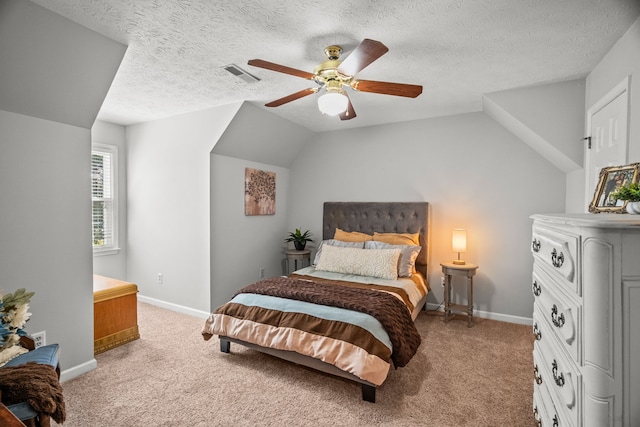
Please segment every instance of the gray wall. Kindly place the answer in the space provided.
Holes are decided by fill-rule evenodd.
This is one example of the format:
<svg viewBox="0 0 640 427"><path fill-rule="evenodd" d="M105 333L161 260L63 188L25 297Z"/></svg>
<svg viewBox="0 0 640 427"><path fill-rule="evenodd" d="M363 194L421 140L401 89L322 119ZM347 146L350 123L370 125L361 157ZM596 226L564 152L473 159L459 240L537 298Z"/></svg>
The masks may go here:
<svg viewBox="0 0 640 427"><path fill-rule="evenodd" d="M428 301L433 304L442 303L441 270L439 263L454 259L456 255L451 250L451 232L453 228L466 228L468 236L468 251L463 258L480 265L474 288L474 306L490 317L523 323L531 318L533 300L531 290L532 261L529 248L531 223L528 216L538 212L558 212L564 209L564 174L521 141L483 113L474 113L404 123L320 134L302 152L291 169L291 192L290 227L301 225L320 236L323 201L426 201L431 203L431 252L429 280L433 291Z"/></svg>
<svg viewBox="0 0 640 427"><path fill-rule="evenodd" d="M3 0L0 4L0 137L0 285L6 293L22 287L35 292L30 308L33 315L26 328L30 332L46 331L47 343L60 343L62 379L67 379L94 368L96 364L93 354L93 311L90 182L90 130L125 51L126 47L30 2L13 0Z"/></svg>
<svg viewBox="0 0 640 427"><path fill-rule="evenodd" d="M127 244L127 194L126 161L125 127L119 125L98 120L96 120L91 130L91 142L112 145L116 146L118 150L118 174L117 178L118 192L118 240L120 249L117 254L103 255L93 256L93 273L122 280L127 280L126 262Z"/></svg>
<svg viewBox="0 0 640 427"><path fill-rule="evenodd" d="M230 299L233 294L240 288L258 280L260 269L264 267L265 277L272 277L283 274L282 266L284 239L287 233L289 181L289 169L215 154L211 154L211 308L214 309ZM244 216L244 189L245 171L247 167L276 173L276 206L275 215Z"/></svg>
<svg viewBox="0 0 640 427"><path fill-rule="evenodd" d="M30 116L87 128L91 127L123 57L126 47L104 36L34 3L22 0L2 0L0 4L0 73L2 79L0 86L0 110L10 111Z"/></svg>
<svg viewBox="0 0 640 427"><path fill-rule="evenodd" d="M127 278L138 285L141 299L191 314L202 315L207 313L249 280L257 281L259 268L265 268L265 276L281 274L281 241L286 233L288 170L280 164L284 159L294 159L301 146L309 139L311 132L254 106L245 103L224 106L127 127L126 133L128 204L127 263ZM276 216L244 217L244 167L275 171L277 180ZM164 284L158 284L156 280L158 272L164 274Z"/></svg>
<svg viewBox="0 0 640 427"><path fill-rule="evenodd" d="M182 310L209 311L210 291L210 264L209 225L210 217L209 154L239 108L239 104L234 104L126 127L128 197L127 274L129 280L137 284L141 296L169 303ZM162 284L157 283L157 273L162 273L165 278Z"/></svg>
<svg viewBox="0 0 640 427"><path fill-rule="evenodd" d="M6 293L22 287L35 292L30 305L31 318L26 328L29 332L46 331L47 343L60 343L62 349L61 370L88 364L83 370L96 366L93 360L93 311L90 189L90 130L0 110L0 219L0 285Z"/></svg>

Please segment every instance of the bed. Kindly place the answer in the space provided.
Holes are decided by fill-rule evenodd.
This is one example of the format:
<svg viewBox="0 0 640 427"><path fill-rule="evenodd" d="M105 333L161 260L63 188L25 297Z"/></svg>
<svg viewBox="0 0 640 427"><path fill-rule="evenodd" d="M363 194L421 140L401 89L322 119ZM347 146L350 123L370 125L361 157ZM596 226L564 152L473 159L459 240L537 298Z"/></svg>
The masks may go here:
<svg viewBox="0 0 640 427"><path fill-rule="evenodd" d="M384 382L391 367L402 367L408 363L420 344L420 337L413 322L424 307L429 289L427 278L429 227L428 202L325 202L323 209L323 224L322 239L312 265L296 271L286 277L276 277L259 281L242 289L229 301L212 313L205 323L202 332L205 341L218 334L221 352L229 353L232 342L305 366L355 381L362 385L362 399L375 403L376 388Z"/></svg>

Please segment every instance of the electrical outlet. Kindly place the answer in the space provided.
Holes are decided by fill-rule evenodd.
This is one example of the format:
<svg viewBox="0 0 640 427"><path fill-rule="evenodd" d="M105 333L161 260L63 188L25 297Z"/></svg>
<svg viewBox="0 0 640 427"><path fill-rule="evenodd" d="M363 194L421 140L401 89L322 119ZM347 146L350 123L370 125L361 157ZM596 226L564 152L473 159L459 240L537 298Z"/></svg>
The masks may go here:
<svg viewBox="0 0 640 427"><path fill-rule="evenodd" d="M157 284L163 284L164 277L163 273L158 273L157 276Z"/></svg>
<svg viewBox="0 0 640 427"><path fill-rule="evenodd" d="M261 267L259 270L259 277L260 279L264 279L265 275L265 269Z"/></svg>
<svg viewBox="0 0 640 427"><path fill-rule="evenodd" d="M444 287L445 285L445 277L443 276L441 276L441 286Z"/></svg>
<svg viewBox="0 0 640 427"><path fill-rule="evenodd" d="M46 345L46 331L41 331L30 335L32 336L31 337L34 341L35 347L36 349L45 345Z"/></svg>

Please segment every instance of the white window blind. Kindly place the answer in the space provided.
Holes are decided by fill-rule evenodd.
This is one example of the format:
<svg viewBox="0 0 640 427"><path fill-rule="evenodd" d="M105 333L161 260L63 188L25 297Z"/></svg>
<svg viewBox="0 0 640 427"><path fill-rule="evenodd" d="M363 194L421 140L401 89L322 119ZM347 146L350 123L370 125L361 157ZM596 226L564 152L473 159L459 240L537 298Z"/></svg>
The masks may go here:
<svg viewBox="0 0 640 427"><path fill-rule="evenodd" d="M116 175L117 150L115 146L97 145L92 146L91 169L91 178L92 186L91 190L92 198L92 229L93 245L94 251L117 250L117 240Z"/></svg>

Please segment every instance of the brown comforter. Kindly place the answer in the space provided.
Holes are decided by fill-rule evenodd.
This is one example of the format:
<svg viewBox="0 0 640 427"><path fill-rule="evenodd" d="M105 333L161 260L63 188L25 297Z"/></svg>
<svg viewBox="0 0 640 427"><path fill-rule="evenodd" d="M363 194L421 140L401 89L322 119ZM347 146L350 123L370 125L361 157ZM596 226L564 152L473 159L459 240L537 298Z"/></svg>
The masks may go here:
<svg viewBox="0 0 640 427"><path fill-rule="evenodd" d="M335 281L325 281L321 283L295 278L273 277L250 285L240 290L236 295L242 293L252 293L291 299L324 305L332 306L360 312L373 316L380 322L387 332L394 348L391 357L395 367L401 367L406 365L416 352L422 341L406 305L396 297L386 292L348 286L349 282Z"/></svg>

